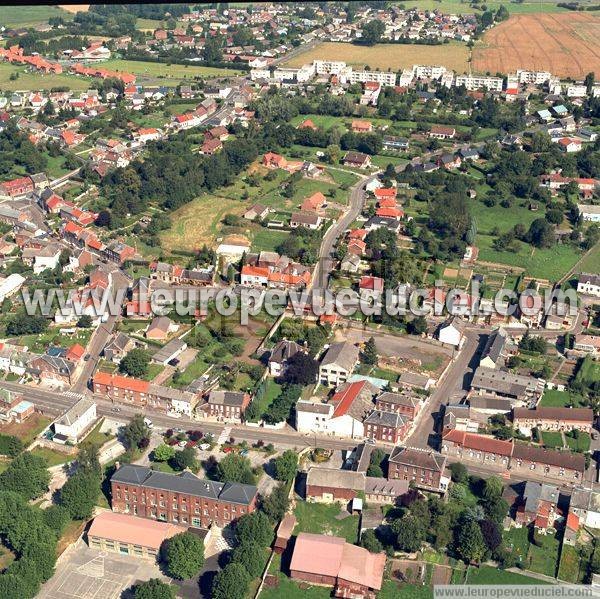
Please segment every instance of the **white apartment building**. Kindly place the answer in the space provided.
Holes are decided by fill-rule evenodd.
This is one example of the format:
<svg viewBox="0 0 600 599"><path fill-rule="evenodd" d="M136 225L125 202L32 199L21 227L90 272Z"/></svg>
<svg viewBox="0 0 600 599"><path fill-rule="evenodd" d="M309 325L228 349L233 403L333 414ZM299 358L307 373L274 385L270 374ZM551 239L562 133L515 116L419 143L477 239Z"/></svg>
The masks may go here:
<svg viewBox="0 0 600 599"><path fill-rule="evenodd" d="M503 83L503 79L498 77L471 75L460 75L456 77L455 83L456 87L463 86L468 90L476 90L484 88L490 91L502 91Z"/></svg>
<svg viewBox="0 0 600 599"><path fill-rule="evenodd" d="M250 70L250 77L252 81L263 79L269 79L271 75L270 69L266 68L258 68Z"/></svg>
<svg viewBox="0 0 600 599"><path fill-rule="evenodd" d="M396 73L391 72L369 71L355 71L350 67L346 67L340 74L340 79L342 83L355 83L376 82L383 86L396 86Z"/></svg>
<svg viewBox="0 0 600 599"><path fill-rule="evenodd" d="M568 85L566 93L567 97L587 97L587 87L584 85Z"/></svg>
<svg viewBox="0 0 600 599"><path fill-rule="evenodd" d="M78 443L82 435L96 419L96 403L91 400L83 398L79 401L60 417L53 425L55 433L66 437L71 442Z"/></svg>
<svg viewBox="0 0 600 599"><path fill-rule="evenodd" d="M545 71L539 71L517 70L516 75L519 83L526 84L537 84L537 85L545 83L552 78L552 73Z"/></svg>
<svg viewBox="0 0 600 599"><path fill-rule="evenodd" d="M413 72L414 76L418 79L422 79L426 78L431 79L439 79L448 71L444 66L436 65L413 65Z"/></svg>
<svg viewBox="0 0 600 599"><path fill-rule="evenodd" d="M325 75L330 74L337 75L346 67L346 63L342 61L313 60L313 65L317 75Z"/></svg>
<svg viewBox="0 0 600 599"><path fill-rule="evenodd" d="M399 85L403 87L407 87L411 85L414 79L414 73L412 69L403 69L400 76L399 81Z"/></svg>

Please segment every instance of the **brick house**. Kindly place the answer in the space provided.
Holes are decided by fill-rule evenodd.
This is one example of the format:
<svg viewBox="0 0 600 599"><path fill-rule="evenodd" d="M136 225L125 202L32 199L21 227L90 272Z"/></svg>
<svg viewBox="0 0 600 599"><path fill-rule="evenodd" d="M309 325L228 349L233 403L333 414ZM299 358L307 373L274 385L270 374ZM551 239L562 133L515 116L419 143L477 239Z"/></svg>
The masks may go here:
<svg viewBox="0 0 600 599"><path fill-rule="evenodd" d="M1 183L0 184L0 195L5 195L13 197L34 191L34 183L31 177L25 176Z"/></svg>
<svg viewBox="0 0 600 599"><path fill-rule="evenodd" d="M413 480L417 488L431 491L445 493L449 484L449 480L444 474L447 458L440 453L430 450L396 446L389 457L388 474L388 479Z"/></svg>
<svg viewBox="0 0 600 599"><path fill-rule="evenodd" d="M250 403L250 395L246 393L221 390L213 390L209 395L207 403L202 407L208 416L224 421L241 423L246 408Z"/></svg>
<svg viewBox="0 0 600 599"><path fill-rule="evenodd" d="M256 486L230 482L224 483L200 479L190 472L185 471L177 475L154 471L147 467L125 463L115 471L111 478L111 504L113 512L129 514L140 517L198 528L207 528L213 523L220 527L224 527L245 514L253 512L256 508L257 490Z"/></svg>
<svg viewBox="0 0 600 599"><path fill-rule="evenodd" d="M470 433L456 429L444 431L442 442L442 453L452 457L468 460L475 460L478 462L491 462L501 466L508 468L513 449L513 443L509 441L498 440L487 436Z"/></svg>
<svg viewBox="0 0 600 599"><path fill-rule="evenodd" d="M306 501L331 503L336 502L348 503L365 490L365 486L366 476L364 472L357 472L332 468L311 467L307 475L306 484Z"/></svg>
<svg viewBox="0 0 600 599"><path fill-rule="evenodd" d="M149 382L134 378L121 376L103 372L96 372L92 380L93 392L109 398L114 402L119 403L127 403L141 407L150 406L162 409L167 411L169 402L151 394L151 386Z"/></svg>
<svg viewBox="0 0 600 599"><path fill-rule="evenodd" d="M63 386L73 384L72 378L75 370L75 364L72 362L61 357L57 357L48 355L43 355L35 358L30 361L27 368L28 372L43 382Z"/></svg>
<svg viewBox="0 0 600 599"><path fill-rule="evenodd" d="M364 421L364 436L381 442L397 444L406 437L411 425L411 421L406 417L394 412L378 410L373 410Z"/></svg>
<svg viewBox="0 0 600 599"><path fill-rule="evenodd" d="M536 428L547 431L568 431L576 429L590 433L593 427L593 410L588 408L539 407L535 409L519 408L513 408L513 418L514 426L519 429L529 429Z"/></svg>
<svg viewBox="0 0 600 599"><path fill-rule="evenodd" d="M380 410L397 413L411 420L415 419L422 405L421 400L418 396L410 394L402 393L383 392L375 399L376 408Z"/></svg>

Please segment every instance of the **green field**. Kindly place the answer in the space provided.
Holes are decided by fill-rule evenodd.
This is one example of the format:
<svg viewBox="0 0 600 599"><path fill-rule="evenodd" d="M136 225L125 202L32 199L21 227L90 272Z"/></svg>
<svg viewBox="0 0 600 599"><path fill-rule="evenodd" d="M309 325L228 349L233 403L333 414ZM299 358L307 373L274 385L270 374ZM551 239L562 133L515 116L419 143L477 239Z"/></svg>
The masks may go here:
<svg viewBox="0 0 600 599"><path fill-rule="evenodd" d="M543 443L545 447L550 448L563 448L563 441L562 436L560 432L553 432L545 431L541 433L542 435Z"/></svg>
<svg viewBox="0 0 600 599"><path fill-rule="evenodd" d="M71 455L55 450L47 448L41 447L37 447L31 451L32 454L45 459L49 467L51 467L71 461L75 459L75 455Z"/></svg>
<svg viewBox="0 0 600 599"><path fill-rule="evenodd" d="M264 393L259 402L259 418L270 406L274 400L281 392L282 387L270 377L266 379L266 388Z"/></svg>
<svg viewBox="0 0 600 599"><path fill-rule="evenodd" d="M0 25L7 27L32 27L39 24L47 22L50 17L61 17L65 20L72 20L74 15L56 6L12 5L14 6L3 6L0 15Z"/></svg>
<svg viewBox="0 0 600 599"><path fill-rule="evenodd" d="M548 584L543 581L527 576L502 570L489 566L482 566L477 569L471 568L468 573L467 584L491 585L529 585Z"/></svg>
<svg viewBox="0 0 600 599"><path fill-rule="evenodd" d="M567 10L557 6L558 1L548 0L527 0L521 3L516 3L512 1L491 0L484 3L488 9L495 11L502 5L506 7L510 14L516 14L546 12L564 12ZM407 0L401 3L408 9L414 8L434 10L438 10L441 12L455 14L465 14L480 13L480 11L474 11L465 0Z"/></svg>
<svg viewBox="0 0 600 599"><path fill-rule="evenodd" d="M27 72L25 67L17 66L2 62L0 65L0 91L10 91L49 90L56 87L66 87L77 91L89 89L94 80L86 77L78 77L67 74L57 74L45 75ZM10 76L15 73L19 73L19 77L14 80L10 80Z"/></svg>
<svg viewBox="0 0 600 599"><path fill-rule="evenodd" d="M275 251L276 247L284 241L289 234L288 232L268 229L264 227L260 227L255 234L252 241L252 251Z"/></svg>
<svg viewBox="0 0 600 599"><path fill-rule="evenodd" d="M298 502L294 513L298 522L294 533L305 532L319 534L328 534L345 538L350 543L356 543L358 534L358 516L354 515L339 519L335 518L340 514L341 509L339 504L324 504L318 503Z"/></svg>
<svg viewBox="0 0 600 599"><path fill-rule="evenodd" d="M533 544L530 545L527 569L553 578L556 574L559 555L560 541L552 534L536 535L537 540L542 546L537 546Z"/></svg>
<svg viewBox="0 0 600 599"><path fill-rule="evenodd" d="M578 272L583 272L595 274L600 274L600 243L598 243L587 256L584 257L581 262L578 266Z"/></svg>
<svg viewBox="0 0 600 599"><path fill-rule="evenodd" d="M566 391L560 391L552 389L545 390L541 400L540 405L544 407L566 407L571 406L576 407L580 407L584 405L583 399L580 395Z"/></svg>
<svg viewBox="0 0 600 599"><path fill-rule="evenodd" d="M131 60L112 59L102 63L102 67L111 70L122 71L135 74L143 80L143 82L156 81L167 79L179 80L201 78L235 76L240 75L242 72L230 69L223 69L200 66L148 62Z"/></svg>

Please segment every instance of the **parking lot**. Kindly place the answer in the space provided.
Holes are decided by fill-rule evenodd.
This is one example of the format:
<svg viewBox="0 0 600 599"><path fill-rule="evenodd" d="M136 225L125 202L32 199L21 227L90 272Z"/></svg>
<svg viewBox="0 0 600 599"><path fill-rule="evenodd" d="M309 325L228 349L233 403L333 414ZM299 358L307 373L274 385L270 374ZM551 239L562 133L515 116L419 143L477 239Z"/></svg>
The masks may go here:
<svg viewBox="0 0 600 599"><path fill-rule="evenodd" d="M149 561L114 553L103 552L89 547L80 539L59 561L54 575L48 582L44 584L38 596L42 599L115 599L121 597L124 591L132 586L137 581L147 580L154 577L158 577L168 581L161 573L157 565Z"/></svg>

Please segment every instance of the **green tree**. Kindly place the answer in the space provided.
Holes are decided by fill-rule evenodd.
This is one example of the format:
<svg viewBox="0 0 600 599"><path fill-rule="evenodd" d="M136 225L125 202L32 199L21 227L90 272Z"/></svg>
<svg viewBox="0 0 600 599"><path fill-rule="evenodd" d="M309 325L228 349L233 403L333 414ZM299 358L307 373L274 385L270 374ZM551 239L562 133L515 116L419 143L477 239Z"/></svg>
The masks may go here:
<svg viewBox="0 0 600 599"><path fill-rule="evenodd" d="M409 321L407 324L407 330L410 334L417 335L421 335L427 331L428 325L426 319L422 316L417 316Z"/></svg>
<svg viewBox="0 0 600 599"><path fill-rule="evenodd" d="M274 488L270 495L263 499L262 508L265 513L272 521L277 522L283 518L289 507L289 499L285 483L281 483Z"/></svg>
<svg viewBox="0 0 600 599"><path fill-rule="evenodd" d="M35 456L29 452L22 452L11 462L6 470L0 474L0 489L4 491L13 491L19 494L27 500L32 500L37 498L47 491L50 479L50 475L47 469L47 464L45 459L39 456Z"/></svg>
<svg viewBox="0 0 600 599"><path fill-rule="evenodd" d="M200 537L190 532L184 532L174 536L163 543L162 554L164 558L169 575L180 580L190 579L199 573L204 563L204 543Z"/></svg>
<svg viewBox="0 0 600 599"><path fill-rule="evenodd" d="M175 456L175 451L174 447L163 443L156 447L153 451L153 458L155 461L164 462L168 461Z"/></svg>
<svg viewBox="0 0 600 599"><path fill-rule="evenodd" d="M151 357L148 351L138 348L136 348L131 350L128 354L123 357L119 364L119 370L127 375L138 378L145 377L148 373L148 368Z"/></svg>
<svg viewBox="0 0 600 599"><path fill-rule="evenodd" d="M254 542L263 547L269 547L273 540L274 534L271 524L267 515L260 511L256 511L249 514L245 514L237 521L236 533L239 543L245 543Z"/></svg>
<svg viewBox="0 0 600 599"><path fill-rule="evenodd" d="M59 504L52 504L43 511L44 520L47 526L56 533L59 537L65 529L70 520L70 514L67 508Z"/></svg>
<svg viewBox="0 0 600 599"><path fill-rule="evenodd" d="M365 548L372 553L379 553L384 550L383 545L377 537L375 531L372 529L366 529L362 534L360 542L361 546Z"/></svg>
<svg viewBox="0 0 600 599"><path fill-rule="evenodd" d="M232 562L241 564L245 568L252 578L257 578L262 574L265 562L265 549L254 542L250 541L239 545L232 551Z"/></svg>
<svg viewBox="0 0 600 599"><path fill-rule="evenodd" d="M150 430L144 420L144 416L140 414L136 414L131 420L128 425L125 426L123 430L123 441L128 449L141 447L139 446L143 444L144 439L150 439Z"/></svg>
<svg viewBox="0 0 600 599"><path fill-rule="evenodd" d="M365 343L362 350L361 361L368 365L376 365L378 361L378 357L377 350L374 338L370 337Z"/></svg>
<svg viewBox="0 0 600 599"><path fill-rule="evenodd" d="M392 529L396 534L396 542L399 549L408 552L413 552L420 549L425 539L425 528L422 522L414 516L408 514L393 522Z"/></svg>
<svg viewBox="0 0 600 599"><path fill-rule="evenodd" d="M495 476L490 476L485 482L483 493L483 498L486 500L499 497L502 495L504 489L504 485L501 479Z"/></svg>
<svg viewBox="0 0 600 599"><path fill-rule="evenodd" d="M217 467L217 475L219 480L223 482L237 482L247 484L254 484L255 478L252 472L251 464L249 459L236 453L230 453L220 461Z"/></svg>
<svg viewBox="0 0 600 599"><path fill-rule="evenodd" d="M174 466L179 470L183 470L188 469L194 471L198 471L198 461L196 457L196 453L194 447L186 447L179 451L176 451L174 456L172 460Z"/></svg>
<svg viewBox="0 0 600 599"><path fill-rule="evenodd" d="M373 20L366 23L362 28L362 35L360 39L365 44L371 46L376 44L380 41L382 36L385 31L385 25L379 20Z"/></svg>
<svg viewBox="0 0 600 599"><path fill-rule="evenodd" d="M83 472L76 472L63 486L60 492L60 504L68 510L72 518L82 520L91 517L93 510L101 491L100 480L95 474L81 471Z"/></svg>
<svg viewBox="0 0 600 599"><path fill-rule="evenodd" d="M479 524L473 520L462 521L457 528L456 539L456 548L461 558L467 563L473 562L478 563L484 558L486 551L486 545Z"/></svg>
<svg viewBox="0 0 600 599"><path fill-rule="evenodd" d="M450 465L449 469L451 473L451 478L453 482L458 483L466 483L468 479L468 471L466 467L462 463L456 462Z"/></svg>
<svg viewBox="0 0 600 599"><path fill-rule="evenodd" d="M82 328L90 328L92 325L92 319L90 315L84 314L78 319L77 323L77 327Z"/></svg>
<svg viewBox="0 0 600 599"><path fill-rule="evenodd" d="M231 562L222 570L217 574L214 580L212 590L212 599L238 599L246 595L251 578L250 575L242 564Z"/></svg>
<svg viewBox="0 0 600 599"><path fill-rule="evenodd" d="M292 450L285 450L283 454L275 459L275 469L276 479L280 481L290 481L295 478L298 466L298 456L296 452Z"/></svg>
<svg viewBox="0 0 600 599"><path fill-rule="evenodd" d="M154 578L147 581L135 585L134 590L134 599L175 599L176 595L175 587L167 584L161 580L156 578Z"/></svg>
<svg viewBox="0 0 600 599"><path fill-rule="evenodd" d="M380 478L384 477L384 473L383 470L379 464L369 464L369 465L366 472L367 476Z"/></svg>

